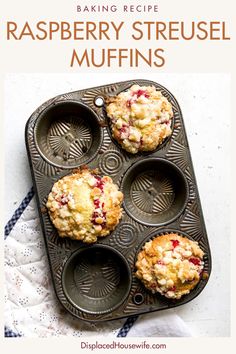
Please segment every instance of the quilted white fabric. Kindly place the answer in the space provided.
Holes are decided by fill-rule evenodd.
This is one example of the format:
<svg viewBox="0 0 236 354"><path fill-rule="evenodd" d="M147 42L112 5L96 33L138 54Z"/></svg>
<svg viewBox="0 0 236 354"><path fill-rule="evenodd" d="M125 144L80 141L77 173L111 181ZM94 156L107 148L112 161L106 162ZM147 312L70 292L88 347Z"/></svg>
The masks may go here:
<svg viewBox="0 0 236 354"><path fill-rule="evenodd" d="M116 337L118 333L125 323L125 319L95 324L88 323L77 319L70 315L59 303L56 298L51 280L47 257L35 202L35 198L33 198L17 222L9 235L5 241L5 325L13 331L27 337L39 337L66 336L87 337L91 336L102 337ZM140 316L126 336L152 337L155 336L170 337L168 336L183 337L191 335L185 323L171 310Z"/></svg>

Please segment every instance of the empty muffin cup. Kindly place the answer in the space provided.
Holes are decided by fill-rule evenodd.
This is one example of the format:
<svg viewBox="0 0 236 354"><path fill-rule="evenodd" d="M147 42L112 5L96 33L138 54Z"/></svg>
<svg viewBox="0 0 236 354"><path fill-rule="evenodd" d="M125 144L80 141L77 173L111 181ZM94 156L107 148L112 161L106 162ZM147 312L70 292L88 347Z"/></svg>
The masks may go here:
<svg viewBox="0 0 236 354"><path fill-rule="evenodd" d="M176 165L171 162L161 158L148 158L139 161L129 168L123 177L121 189L124 194L124 207L126 211L132 218L145 225L153 225L155 226L164 225L173 221L182 213L186 205L188 198L188 186L187 181L183 173Z"/></svg>
<svg viewBox="0 0 236 354"><path fill-rule="evenodd" d="M91 109L83 104L76 101L60 101L50 105L41 112L36 122L34 132L36 145L39 152L44 159L56 166L66 168L74 168L87 163L95 157L102 143L103 134L96 115Z"/></svg>
<svg viewBox="0 0 236 354"><path fill-rule="evenodd" d="M131 285L131 271L127 261L121 253L114 249L105 245L98 244L87 247L84 247L74 252L65 265L62 274L62 285L67 299L78 309L87 313L94 314L101 314L110 312L121 305L127 297L129 293Z"/></svg>

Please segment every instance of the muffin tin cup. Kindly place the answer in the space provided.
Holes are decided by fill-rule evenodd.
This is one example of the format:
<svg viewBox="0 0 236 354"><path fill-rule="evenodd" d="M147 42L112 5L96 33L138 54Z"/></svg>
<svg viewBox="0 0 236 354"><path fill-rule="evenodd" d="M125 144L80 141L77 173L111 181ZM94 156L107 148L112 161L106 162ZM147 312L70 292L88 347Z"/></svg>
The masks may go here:
<svg viewBox="0 0 236 354"><path fill-rule="evenodd" d="M96 115L88 106L76 101L60 101L50 105L41 112L35 124L34 136L36 145L39 152L42 157L51 164L61 168L75 168L88 162L95 158L101 145L103 138L103 133Z"/></svg>
<svg viewBox="0 0 236 354"><path fill-rule="evenodd" d="M147 240L164 232L173 231L198 242L205 253L204 260L206 273L211 274L211 257L205 225L181 110L174 96L163 86L149 80L130 80L77 91L57 96L44 103L32 114L27 123L25 133L27 150L30 164L42 228L56 295L61 303L71 314L80 319L92 322L105 321L162 310L184 304L195 298L207 283L207 279L203 280L187 295L176 301L168 299L158 294L151 294L135 276L135 263L138 251ZM123 214L121 221L110 235L98 239L95 245L86 245L79 241L59 237L47 213L46 204L51 187L59 179L86 164L89 169L98 168L102 175L109 175L124 193ZM171 102L174 114L172 134L155 151L133 154L128 153L113 139L104 109L106 98L127 89L134 84L145 86L153 85Z"/></svg>
<svg viewBox="0 0 236 354"><path fill-rule="evenodd" d="M123 178L121 188L124 194L124 207L127 213L135 220L145 225L153 226L164 225L173 221L181 214L186 205L188 198L188 184L184 175L178 167L171 162L161 158L146 158L137 162L128 169Z"/></svg>
<svg viewBox="0 0 236 354"><path fill-rule="evenodd" d="M63 289L68 300L78 309L87 313L94 314L98 314L109 313L122 304L127 297L130 290L132 277L130 268L128 263L124 256L116 250L108 246L99 244L87 247L83 247L73 253L66 263L63 270L62 277L62 283Z"/></svg>

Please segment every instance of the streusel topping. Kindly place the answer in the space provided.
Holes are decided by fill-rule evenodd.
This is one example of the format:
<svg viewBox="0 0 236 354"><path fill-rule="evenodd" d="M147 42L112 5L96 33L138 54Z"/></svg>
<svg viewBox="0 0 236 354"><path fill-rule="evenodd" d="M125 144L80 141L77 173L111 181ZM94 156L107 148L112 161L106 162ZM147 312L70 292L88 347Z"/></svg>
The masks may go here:
<svg viewBox="0 0 236 354"><path fill-rule="evenodd" d="M196 285L199 282L204 265L203 258L204 253L200 248L197 242L192 241L185 237L180 236L174 233L170 233L170 234L159 236L150 241L145 244L142 250L138 255L136 266L137 270L136 275L144 284L146 288L150 290L154 293L158 292L169 298L178 299L182 296L189 293Z"/></svg>
<svg viewBox="0 0 236 354"><path fill-rule="evenodd" d="M171 126L171 120L173 116L172 104L154 86L144 86L134 85L128 90L122 92L116 96L108 99L106 108L107 114L111 121L111 127L113 136L121 145L125 150L133 154L137 153L139 151L151 151L157 148L158 145L162 143L164 139L170 135L172 131Z"/></svg>
<svg viewBox="0 0 236 354"><path fill-rule="evenodd" d="M59 236L80 240L87 243L92 243L96 241L98 237L102 237L107 235L113 230L120 220L122 213L121 205L123 198L123 194L118 189L117 185L115 185L110 177L106 176L101 176L95 172L87 169L83 169L71 175L64 177L55 183L50 194L46 205L52 222L58 231Z"/></svg>

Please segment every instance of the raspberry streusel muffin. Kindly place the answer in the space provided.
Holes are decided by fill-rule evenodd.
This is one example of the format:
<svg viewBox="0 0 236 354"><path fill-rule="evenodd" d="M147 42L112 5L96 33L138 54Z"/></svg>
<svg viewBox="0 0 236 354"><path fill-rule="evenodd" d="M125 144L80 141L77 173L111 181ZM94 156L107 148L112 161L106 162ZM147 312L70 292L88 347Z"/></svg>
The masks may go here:
<svg viewBox="0 0 236 354"><path fill-rule="evenodd" d="M170 135L172 131L171 126L171 120L173 116L172 105L154 86L145 86L133 85L129 90L122 92L116 96L108 99L106 109L107 114L111 121L112 135L125 150L133 154L134 154L140 151L152 151L157 148L158 145L162 143L164 139Z"/></svg>
<svg viewBox="0 0 236 354"><path fill-rule="evenodd" d="M149 242L146 242L143 248L139 253L137 258L136 267L137 268L136 275L144 284L146 288L150 290L154 293L158 292L168 298L179 299L184 295L189 293L197 284L200 280L204 265L203 258L204 253L200 248L197 242L192 241L187 238L178 235L174 233L170 233L162 236L158 236Z"/></svg>
<svg viewBox="0 0 236 354"><path fill-rule="evenodd" d="M64 177L55 183L49 195L48 200L46 205L48 209L50 218L52 222L58 231L59 236L64 237L68 237L88 243L96 242L98 237L102 237L108 235L118 224L122 214L121 204L123 199L123 194L118 189L117 185L115 185L110 177L106 176L99 176L96 171L91 171L87 169L81 169L70 175Z"/></svg>

